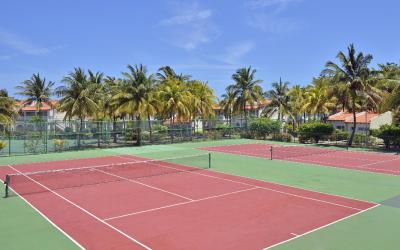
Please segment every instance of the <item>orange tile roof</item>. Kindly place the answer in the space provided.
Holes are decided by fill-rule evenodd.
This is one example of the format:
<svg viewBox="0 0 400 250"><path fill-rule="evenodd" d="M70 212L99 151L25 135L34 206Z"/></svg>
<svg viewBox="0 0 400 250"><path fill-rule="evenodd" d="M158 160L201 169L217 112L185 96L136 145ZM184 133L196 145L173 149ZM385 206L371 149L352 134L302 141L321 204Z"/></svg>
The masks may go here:
<svg viewBox="0 0 400 250"><path fill-rule="evenodd" d="M36 111L36 103L32 103L28 104L23 102L16 102L16 104L19 110L22 111ZM42 103L42 105L39 110L40 111L48 111L55 107L58 103L58 102L53 100L49 102L51 103Z"/></svg>
<svg viewBox="0 0 400 250"><path fill-rule="evenodd" d="M370 112L368 112L368 113L364 111L356 114L356 123L359 124L369 124L373 118L379 115L378 113ZM353 123L353 116L346 118L345 123Z"/></svg>
<svg viewBox="0 0 400 250"><path fill-rule="evenodd" d="M352 114L350 112L346 111L342 111L333 115L329 116L328 121L345 121L348 117L352 117Z"/></svg>

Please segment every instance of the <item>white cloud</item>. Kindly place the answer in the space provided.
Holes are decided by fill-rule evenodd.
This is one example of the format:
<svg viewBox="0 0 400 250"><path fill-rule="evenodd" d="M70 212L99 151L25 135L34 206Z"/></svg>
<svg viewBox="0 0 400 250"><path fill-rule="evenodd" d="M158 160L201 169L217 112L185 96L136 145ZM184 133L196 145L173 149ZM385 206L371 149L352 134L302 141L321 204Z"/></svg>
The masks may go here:
<svg viewBox="0 0 400 250"><path fill-rule="evenodd" d="M20 53L30 55L41 55L48 54L51 50L52 49L37 46L27 40L26 40L19 36L10 32L0 29L0 44L2 44Z"/></svg>
<svg viewBox="0 0 400 250"><path fill-rule="evenodd" d="M237 64L241 58L247 54L255 47L255 43L251 41L246 41L226 48L226 52L222 57L221 61L228 64Z"/></svg>
<svg viewBox="0 0 400 250"><path fill-rule="evenodd" d="M169 26L187 24L193 22L198 22L204 20L206 20L212 16L212 10L209 9L205 10L199 10L193 9L191 10L186 11L188 12L181 13L177 15L167 19L160 21L160 24Z"/></svg>
<svg viewBox="0 0 400 250"><path fill-rule="evenodd" d="M254 14L247 22L248 25L253 28L258 29L264 32L275 33L283 33L290 32L294 30L299 26L298 22L288 18L282 18L278 16L272 15L271 16L266 14L260 13L256 14Z"/></svg>
<svg viewBox="0 0 400 250"><path fill-rule="evenodd" d="M270 7L274 6L276 7L283 8L289 5L290 4L301 1L299 0L252 0L247 2L247 5L254 8L265 7Z"/></svg>
<svg viewBox="0 0 400 250"><path fill-rule="evenodd" d="M245 3L250 8L251 12L247 18L246 23L251 27L259 30L264 32L275 33L283 33L290 32L298 28L300 24L300 22L290 17L283 17L284 11L290 6L302 1L303 0L250 0Z"/></svg>
<svg viewBox="0 0 400 250"><path fill-rule="evenodd" d="M180 5L173 8L174 13L171 17L161 20L156 27L160 30L161 35L160 37L173 45L189 51L197 49L201 45L211 42L219 33L217 26L211 20L213 16L214 10L201 8L197 3L189 4L182 2Z"/></svg>

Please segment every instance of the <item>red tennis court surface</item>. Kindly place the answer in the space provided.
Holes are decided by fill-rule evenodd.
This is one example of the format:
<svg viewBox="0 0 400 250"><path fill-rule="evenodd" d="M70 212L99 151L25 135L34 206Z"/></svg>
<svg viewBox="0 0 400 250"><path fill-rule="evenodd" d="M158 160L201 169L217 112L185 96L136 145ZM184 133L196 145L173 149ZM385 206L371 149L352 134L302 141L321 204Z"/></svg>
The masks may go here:
<svg viewBox="0 0 400 250"><path fill-rule="evenodd" d="M69 168L84 168L84 170L71 171L62 177L55 172L53 176L42 174L22 174L17 178L22 178L20 184L14 183L14 191L39 211L82 248L93 249L258 249L267 248L372 208L375 204L285 186L216 172L206 169L193 171L193 167L158 161L142 162L146 159L132 156L115 156L99 158L8 166L0 167L0 174L4 180L5 174ZM175 170L179 171L139 178L136 170L141 168ZM133 166L120 169L109 167L96 168L98 165L113 164L130 162ZM84 177L87 185L79 185L79 180L83 182Z"/></svg>
<svg viewBox="0 0 400 250"><path fill-rule="evenodd" d="M273 159L304 163L314 164L333 167L359 170L363 171L381 173L395 175L400 175L400 156L398 155L386 153L365 152L346 150L336 150L327 148L306 146L284 146L264 144L238 144L240 145L217 146L213 147L199 148L203 150L227 153L231 154L251 156L271 159L271 146L272 148L272 157Z"/></svg>

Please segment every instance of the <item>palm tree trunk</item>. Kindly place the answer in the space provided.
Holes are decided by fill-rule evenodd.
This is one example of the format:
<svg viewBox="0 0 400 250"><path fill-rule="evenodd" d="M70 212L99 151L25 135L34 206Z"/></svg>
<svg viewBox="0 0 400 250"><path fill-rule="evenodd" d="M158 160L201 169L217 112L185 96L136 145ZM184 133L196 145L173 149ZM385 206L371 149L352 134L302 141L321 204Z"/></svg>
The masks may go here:
<svg viewBox="0 0 400 250"><path fill-rule="evenodd" d="M353 129L347 145L347 146L351 146L355 135L356 127L357 124L356 119L355 101L355 97L352 97L352 104L353 108L352 106L353 120Z"/></svg>

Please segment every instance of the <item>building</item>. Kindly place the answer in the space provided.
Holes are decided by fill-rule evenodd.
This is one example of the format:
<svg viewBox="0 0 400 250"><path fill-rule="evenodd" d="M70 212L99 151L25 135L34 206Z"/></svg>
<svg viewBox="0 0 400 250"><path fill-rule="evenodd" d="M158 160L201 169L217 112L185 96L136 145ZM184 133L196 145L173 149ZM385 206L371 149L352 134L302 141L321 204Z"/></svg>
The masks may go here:
<svg viewBox="0 0 400 250"><path fill-rule="evenodd" d="M360 112L356 113L356 133L364 134L371 129L377 129L381 126L387 124L391 124L393 119L392 114L390 111L380 114L373 112L367 112L363 111L365 112ZM328 122L330 123L337 129L345 131L352 132L353 128L353 114L347 111L343 111L330 116L329 115Z"/></svg>
<svg viewBox="0 0 400 250"><path fill-rule="evenodd" d="M47 103L42 103L42 104L39 110L37 110L36 103L37 102L30 103L18 102L16 103L18 111L18 115L16 118L17 121L30 121L33 117L37 116L39 117L44 121L48 121L61 120L64 118L65 114L64 112L58 112L56 108L59 102L55 101L51 101Z"/></svg>

